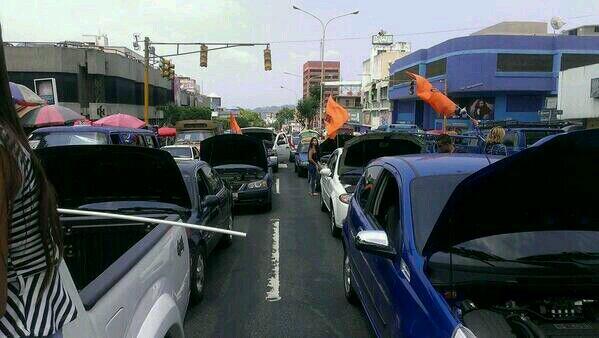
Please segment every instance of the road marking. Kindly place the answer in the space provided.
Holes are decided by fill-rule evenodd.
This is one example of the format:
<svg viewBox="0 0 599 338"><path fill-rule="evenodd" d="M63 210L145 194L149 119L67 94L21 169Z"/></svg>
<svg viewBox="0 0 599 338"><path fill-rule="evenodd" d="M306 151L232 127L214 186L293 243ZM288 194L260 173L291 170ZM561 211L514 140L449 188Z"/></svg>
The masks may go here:
<svg viewBox="0 0 599 338"><path fill-rule="evenodd" d="M273 233L272 256L271 260L272 264L272 270L271 275L268 281L267 287L266 300L272 302L281 300L279 289L280 285L279 266L279 219L271 219L273 227Z"/></svg>
<svg viewBox="0 0 599 338"><path fill-rule="evenodd" d="M275 192L276 194L280 194L280 182L279 178L276 178L275 185Z"/></svg>
<svg viewBox="0 0 599 338"><path fill-rule="evenodd" d="M277 167L282 168L288 168L288 164L286 163L282 163L277 165L279 166Z"/></svg>

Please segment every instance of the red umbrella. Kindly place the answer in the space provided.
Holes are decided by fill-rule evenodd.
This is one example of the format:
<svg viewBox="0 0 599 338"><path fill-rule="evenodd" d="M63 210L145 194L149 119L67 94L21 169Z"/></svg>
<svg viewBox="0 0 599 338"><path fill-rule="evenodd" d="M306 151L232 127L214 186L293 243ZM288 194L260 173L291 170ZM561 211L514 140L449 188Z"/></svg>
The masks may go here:
<svg viewBox="0 0 599 338"><path fill-rule="evenodd" d="M133 116L125 114L114 114L100 119L94 122L93 125L98 126L111 126L118 127L137 128L141 128L145 126L145 122Z"/></svg>
<svg viewBox="0 0 599 338"><path fill-rule="evenodd" d="M57 105L46 105L34 109L28 112L21 117L21 122L24 127L37 127L57 125L64 125L76 121L85 119L86 118L71 109Z"/></svg>
<svg viewBox="0 0 599 338"><path fill-rule="evenodd" d="M158 135L162 137L171 137L176 136L176 129L174 128L167 127L163 127L158 129Z"/></svg>

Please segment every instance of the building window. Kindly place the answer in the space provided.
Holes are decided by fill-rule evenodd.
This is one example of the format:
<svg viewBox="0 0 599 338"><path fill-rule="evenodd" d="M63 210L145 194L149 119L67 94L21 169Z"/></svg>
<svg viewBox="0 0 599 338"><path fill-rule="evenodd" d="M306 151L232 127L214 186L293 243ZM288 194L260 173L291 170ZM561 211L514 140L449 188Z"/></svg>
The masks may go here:
<svg viewBox="0 0 599 338"><path fill-rule="evenodd" d="M348 99L344 99L344 104L342 104L346 107L351 107L350 102L350 100Z"/></svg>
<svg viewBox="0 0 599 338"><path fill-rule="evenodd" d="M599 33L599 24L598 26L594 26L594 32Z"/></svg>
<svg viewBox="0 0 599 338"><path fill-rule="evenodd" d="M436 76L443 75L446 73L446 68L447 60L448 59L444 58L439 60L428 63L427 62L426 69L426 77L428 78Z"/></svg>
<svg viewBox="0 0 599 338"><path fill-rule="evenodd" d="M497 71L502 72L552 72L553 68L553 55L547 54L497 54Z"/></svg>
<svg viewBox="0 0 599 338"><path fill-rule="evenodd" d="M562 54L561 63L561 69L562 71L573 68L586 66L589 65L599 63L599 54Z"/></svg>
<svg viewBox="0 0 599 338"><path fill-rule="evenodd" d="M393 74L390 79L390 85L392 86L412 81L412 79L405 73L407 72L411 72L415 74L419 74L419 65L416 65L409 68L398 71Z"/></svg>
<svg viewBox="0 0 599 338"><path fill-rule="evenodd" d="M381 99L384 100L388 99L388 87L381 87L380 92L381 90Z"/></svg>

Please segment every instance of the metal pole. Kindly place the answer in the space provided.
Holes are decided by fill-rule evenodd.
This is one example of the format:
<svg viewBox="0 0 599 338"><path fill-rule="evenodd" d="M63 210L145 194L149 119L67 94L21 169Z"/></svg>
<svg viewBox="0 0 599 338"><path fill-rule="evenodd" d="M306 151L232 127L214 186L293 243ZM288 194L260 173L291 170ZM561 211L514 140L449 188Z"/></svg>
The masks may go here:
<svg viewBox="0 0 599 338"><path fill-rule="evenodd" d="M145 37L144 42L144 121L148 126L149 122L149 66L150 68L149 61L149 51L150 41L149 37Z"/></svg>
<svg viewBox="0 0 599 338"><path fill-rule="evenodd" d="M320 53L321 61L321 65L320 88L319 111L319 132L322 132L323 105L324 89L324 79L325 75L324 64L324 47L326 31L326 26L323 26L323 30L321 44L321 49Z"/></svg>

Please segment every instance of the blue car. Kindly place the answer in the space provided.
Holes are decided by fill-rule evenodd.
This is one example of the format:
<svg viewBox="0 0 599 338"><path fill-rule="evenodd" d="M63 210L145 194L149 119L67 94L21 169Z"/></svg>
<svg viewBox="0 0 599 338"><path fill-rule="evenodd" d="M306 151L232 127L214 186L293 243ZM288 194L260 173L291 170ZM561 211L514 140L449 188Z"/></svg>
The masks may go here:
<svg viewBox="0 0 599 338"><path fill-rule="evenodd" d="M89 126L61 126L57 127L47 127L34 130L29 137L29 144L34 149L40 149L57 146L76 145L99 145L108 144L127 145L154 148L159 148L160 145L154 132L146 129L138 129L119 127Z"/></svg>
<svg viewBox="0 0 599 338"><path fill-rule="evenodd" d="M294 157L294 171L297 173L298 177L307 177L308 169L307 170L308 162L308 157L309 143L301 142L297 147Z"/></svg>
<svg viewBox="0 0 599 338"><path fill-rule="evenodd" d="M596 191L599 181L596 171L599 154L599 130L570 133L548 138L514 155L500 159L477 154L426 154L379 158L366 168L352 198L343 229L343 285L346 298L353 303L361 303L376 335L380 337L508 337L599 336L599 298L596 291L599 286L599 213L596 204Z"/></svg>

